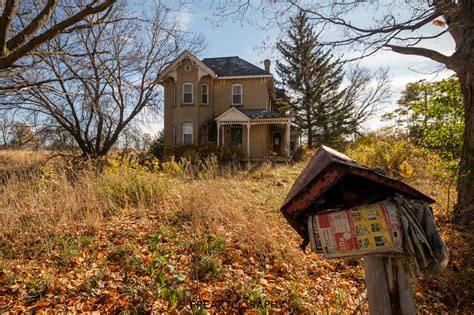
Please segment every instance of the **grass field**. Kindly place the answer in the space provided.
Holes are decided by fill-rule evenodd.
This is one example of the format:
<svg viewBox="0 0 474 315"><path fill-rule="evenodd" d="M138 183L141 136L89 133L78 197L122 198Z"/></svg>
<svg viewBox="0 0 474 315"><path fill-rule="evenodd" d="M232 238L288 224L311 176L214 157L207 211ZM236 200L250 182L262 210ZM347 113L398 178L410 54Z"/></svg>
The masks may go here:
<svg viewBox="0 0 474 315"><path fill-rule="evenodd" d="M301 240L278 211L279 207L305 163L273 166L265 164L246 169L220 169L212 160L199 171L190 172L189 165L168 163L159 171L151 164L142 167L132 160L110 159L101 173L86 165L79 166L53 159L43 164L49 153L0 151L0 170L2 174L0 208L0 312L45 309L126 313L183 310L203 299L214 303L212 310L230 310L264 314L270 311L293 312L350 312L367 310L362 259L345 259L325 260L318 254L304 254L299 248ZM444 237L451 249L451 262L443 278L422 278L415 287L419 310L440 311L473 309L472 282L472 255L469 251L468 234L449 225L448 192L450 181L436 160L430 161L429 156L416 152L404 159L395 155L382 160L362 146L349 152L367 164L379 162L393 174L402 177L438 201L434 208Z"/></svg>

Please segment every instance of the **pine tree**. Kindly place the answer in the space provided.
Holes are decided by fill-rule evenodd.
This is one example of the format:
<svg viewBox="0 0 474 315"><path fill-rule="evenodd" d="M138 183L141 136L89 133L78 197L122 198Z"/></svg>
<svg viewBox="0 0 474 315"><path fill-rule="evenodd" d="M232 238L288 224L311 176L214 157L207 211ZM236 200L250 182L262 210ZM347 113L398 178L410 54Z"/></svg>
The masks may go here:
<svg viewBox="0 0 474 315"><path fill-rule="evenodd" d="M297 126L307 134L308 147L312 147L316 144L322 144L336 146L343 140L345 135L351 134L354 130L352 118L353 103L345 100L345 90L341 88L344 75L342 66L329 50L325 50L319 43L318 37L305 12L300 12L290 19L290 27L287 33L287 38L278 41L277 48L284 60L276 62L277 72L282 80L283 85L289 90L292 97L290 102L293 119Z"/></svg>

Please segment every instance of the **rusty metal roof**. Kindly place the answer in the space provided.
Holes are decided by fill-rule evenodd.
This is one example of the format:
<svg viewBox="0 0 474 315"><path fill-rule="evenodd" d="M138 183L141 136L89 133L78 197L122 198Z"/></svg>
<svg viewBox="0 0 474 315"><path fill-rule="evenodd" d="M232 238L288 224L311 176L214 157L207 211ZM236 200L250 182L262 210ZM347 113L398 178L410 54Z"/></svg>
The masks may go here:
<svg viewBox="0 0 474 315"><path fill-rule="evenodd" d="M382 170L368 168L359 164L347 156L335 150L325 146L321 146L294 183L280 210L289 222L302 237L306 237L306 219L307 215L326 210L347 207L380 201L392 195L396 192L431 203L434 203L433 199L405 183L399 180L384 174Z"/></svg>

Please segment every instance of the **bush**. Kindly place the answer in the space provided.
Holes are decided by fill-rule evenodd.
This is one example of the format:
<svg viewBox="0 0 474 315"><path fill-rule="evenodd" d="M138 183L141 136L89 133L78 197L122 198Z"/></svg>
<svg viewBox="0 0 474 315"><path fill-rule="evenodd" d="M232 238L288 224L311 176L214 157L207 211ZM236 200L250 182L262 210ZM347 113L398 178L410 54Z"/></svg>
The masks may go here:
<svg viewBox="0 0 474 315"><path fill-rule="evenodd" d="M174 157L174 159L178 161L183 159L188 161L194 164L198 164L215 157L220 164L231 163L238 163L241 158L241 148L228 148L215 145L216 144L208 143L206 144L176 145L169 148L167 155L169 157Z"/></svg>
<svg viewBox="0 0 474 315"><path fill-rule="evenodd" d="M373 134L360 138L352 144L346 152L346 154L361 164L370 167L378 167L384 170L391 176L407 180L413 178L419 178L426 177L426 174L431 174L442 179L450 179L454 174L448 170L447 163L442 160L438 155L433 153L426 149L417 146L407 139L390 137L378 136Z"/></svg>
<svg viewBox="0 0 474 315"><path fill-rule="evenodd" d="M157 158L161 160L164 154L164 132L162 131L161 130L153 141L148 152Z"/></svg>
<svg viewBox="0 0 474 315"><path fill-rule="evenodd" d="M305 161L309 158L314 155L315 151L314 149L310 149L305 145L301 145L303 146L298 147L292 154L291 158L293 162L300 162Z"/></svg>

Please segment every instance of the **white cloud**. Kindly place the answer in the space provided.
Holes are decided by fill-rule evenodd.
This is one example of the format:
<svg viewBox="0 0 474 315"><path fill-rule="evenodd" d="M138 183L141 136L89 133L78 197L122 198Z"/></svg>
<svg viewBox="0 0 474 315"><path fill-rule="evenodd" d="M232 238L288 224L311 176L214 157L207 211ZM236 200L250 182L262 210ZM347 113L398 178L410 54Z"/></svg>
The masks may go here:
<svg viewBox="0 0 474 315"><path fill-rule="evenodd" d="M178 25L181 31L188 31L191 23L193 19L193 15L189 9L189 8L185 7L181 7L178 11L173 14L172 13L172 17Z"/></svg>

